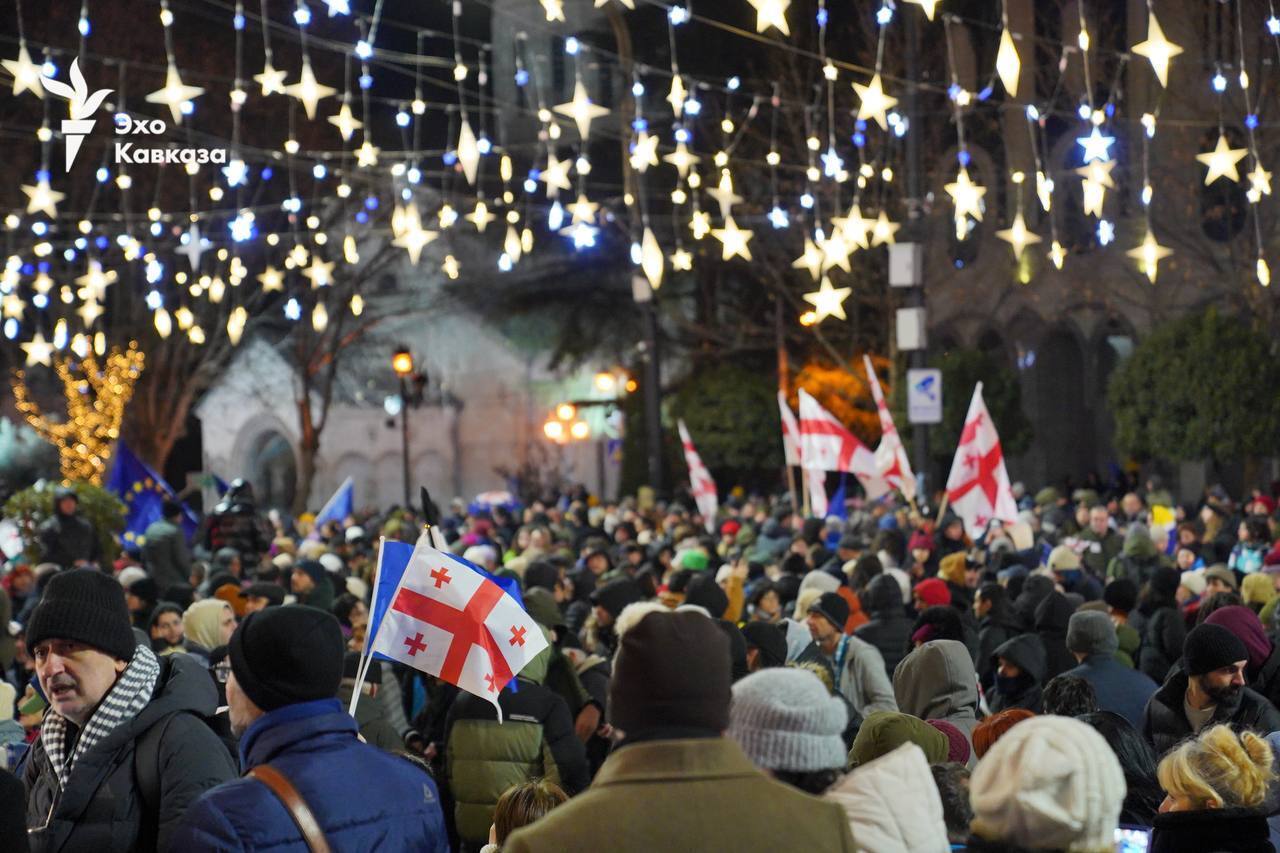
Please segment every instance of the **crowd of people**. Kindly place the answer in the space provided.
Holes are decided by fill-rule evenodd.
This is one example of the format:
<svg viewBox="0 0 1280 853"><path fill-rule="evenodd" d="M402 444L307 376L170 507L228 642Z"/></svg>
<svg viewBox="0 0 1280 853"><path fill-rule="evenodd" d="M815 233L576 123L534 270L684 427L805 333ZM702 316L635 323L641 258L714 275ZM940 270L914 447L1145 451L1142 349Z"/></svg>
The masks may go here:
<svg viewBox="0 0 1280 853"><path fill-rule="evenodd" d="M924 851L1274 851L1280 843L1280 519L1271 493L1236 501L1218 486L1184 506L1153 480L1141 489L1016 490L1020 514L970 535L960 517L888 500L849 500L840 517L808 518L785 497L730 495L712 520L682 503L602 502L582 491L517 505L473 506L457 501L430 517L456 554L493 576L512 578L548 643L493 704L403 664L364 662L379 538L416 541L426 517L406 507L321 523L258 510L248 483L237 482L188 544L175 503L136 546L108 565L72 491L61 491L31 553L7 561L1 583L0 765L0 849L18 851L356 850L519 851L690 849Z"/></svg>

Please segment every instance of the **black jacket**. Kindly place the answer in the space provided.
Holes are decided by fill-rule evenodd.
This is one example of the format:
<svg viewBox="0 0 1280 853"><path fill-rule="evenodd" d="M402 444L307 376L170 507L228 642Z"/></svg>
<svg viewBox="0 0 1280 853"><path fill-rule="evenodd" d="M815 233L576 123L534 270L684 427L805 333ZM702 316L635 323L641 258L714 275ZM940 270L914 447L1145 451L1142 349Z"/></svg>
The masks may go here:
<svg viewBox="0 0 1280 853"><path fill-rule="evenodd" d="M101 557L101 546L93 524L87 519L76 513L64 515L56 512L39 526L38 535L45 562L55 563L64 568L70 568L78 561L97 562Z"/></svg>
<svg viewBox="0 0 1280 853"><path fill-rule="evenodd" d="M20 780L8 771L0 770L0 849L10 853L28 853L28 836L25 818L26 792Z"/></svg>
<svg viewBox="0 0 1280 853"><path fill-rule="evenodd" d="M1181 740L1194 734L1184 711L1184 700L1190 678L1179 669L1171 673L1159 690L1152 696L1145 709L1142 722L1142 735L1155 749L1157 756L1162 756ZM1280 729L1280 712L1263 697L1245 686L1232 701L1219 703L1209 724L1225 723L1237 728L1249 728L1263 736Z"/></svg>
<svg viewBox="0 0 1280 853"><path fill-rule="evenodd" d="M134 719L125 722L79 758L65 789L61 789L41 740L34 743L22 770L28 793L27 827L48 827L30 835L31 849L40 853L93 853L166 850L170 836L189 806L207 790L238 777L234 760L217 736L199 716L212 716L216 709L217 692L208 672L184 654L160 658L162 668L152 700ZM146 732L161 725L155 757L158 773L148 774L136 765L137 745ZM138 778L143 774L159 780L156 802L140 788Z"/></svg>
<svg viewBox="0 0 1280 853"><path fill-rule="evenodd" d="M1033 634L1024 634L1012 638L997 649L993 657L1005 659L1022 670L1023 675L1011 684L1005 679L997 677L996 686L988 696L990 710L994 713L1013 708L1021 708L1040 714L1042 707L1042 689L1046 664L1045 649L1039 637Z"/></svg>
<svg viewBox="0 0 1280 853"><path fill-rule="evenodd" d="M1186 635L1186 623L1176 607L1160 607L1147 616L1143 631L1143 639L1139 659L1139 669L1159 684L1164 681L1174 663L1181 658L1183 645Z"/></svg>
<svg viewBox="0 0 1280 853"><path fill-rule="evenodd" d="M1062 593L1052 592L1037 606L1035 613L1035 631L1043 642L1046 658L1046 668L1043 683L1078 665L1076 659L1066 647L1066 634L1070 617L1073 611L1071 604Z"/></svg>
<svg viewBox="0 0 1280 853"><path fill-rule="evenodd" d="M863 606L870 616L870 621L857 628L854 633L858 638L876 647L883 658L890 680L897 665L905 655L912 629L912 620L906 616L899 584L892 576L881 574L869 583L862 597Z"/></svg>
<svg viewBox="0 0 1280 853"><path fill-rule="evenodd" d="M1235 808L1162 813L1155 816L1151 853L1274 853L1275 849L1269 839L1269 828L1266 818L1255 810Z"/></svg>
<svg viewBox="0 0 1280 853"><path fill-rule="evenodd" d="M997 615L989 614L978 622L979 652L976 668L981 682L985 689L989 689L994 682L995 672L994 654L997 648L1022 632L1009 615L1003 618Z"/></svg>
<svg viewBox="0 0 1280 853"><path fill-rule="evenodd" d="M161 519L154 522L145 529L142 553L144 565L155 581L158 589L162 593L172 586L190 583L191 556L182 528L166 519Z"/></svg>

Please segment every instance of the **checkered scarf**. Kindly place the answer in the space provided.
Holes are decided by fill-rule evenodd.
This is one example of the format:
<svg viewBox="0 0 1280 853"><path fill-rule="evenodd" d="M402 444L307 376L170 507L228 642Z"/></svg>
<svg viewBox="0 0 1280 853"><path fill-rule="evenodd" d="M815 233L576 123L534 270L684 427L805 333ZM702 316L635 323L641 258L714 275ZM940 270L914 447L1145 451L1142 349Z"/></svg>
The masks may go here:
<svg viewBox="0 0 1280 853"><path fill-rule="evenodd" d="M122 723L136 716L148 703L152 697L160 672L160 664L154 653L145 646L138 646L131 661L83 728L73 750L68 755L67 742L68 720L55 712L48 713L42 722L41 739L48 757L58 777L60 787L64 788L75 764L82 755L97 744Z"/></svg>

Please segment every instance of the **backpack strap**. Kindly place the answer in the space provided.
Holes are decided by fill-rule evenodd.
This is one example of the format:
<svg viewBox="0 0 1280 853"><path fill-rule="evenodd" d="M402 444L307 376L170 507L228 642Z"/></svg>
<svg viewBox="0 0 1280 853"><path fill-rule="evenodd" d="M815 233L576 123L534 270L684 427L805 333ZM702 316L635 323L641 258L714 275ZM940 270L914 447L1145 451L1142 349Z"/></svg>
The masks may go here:
<svg viewBox="0 0 1280 853"><path fill-rule="evenodd" d="M295 787L280 771L268 764L264 764L251 769L247 775L263 783L280 801L290 815L300 832L311 853L330 853L331 849L316 817Z"/></svg>
<svg viewBox="0 0 1280 853"><path fill-rule="evenodd" d="M161 796L161 775L159 763L160 744L174 715L169 715L149 728L136 742L134 753L135 776L146 816L158 816Z"/></svg>

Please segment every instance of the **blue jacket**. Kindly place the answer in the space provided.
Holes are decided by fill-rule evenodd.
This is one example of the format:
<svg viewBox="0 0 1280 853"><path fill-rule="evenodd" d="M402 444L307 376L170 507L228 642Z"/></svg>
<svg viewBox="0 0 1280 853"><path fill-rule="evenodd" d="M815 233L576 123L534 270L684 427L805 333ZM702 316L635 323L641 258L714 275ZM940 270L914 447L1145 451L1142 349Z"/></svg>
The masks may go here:
<svg viewBox="0 0 1280 853"><path fill-rule="evenodd" d="M1115 712L1128 720L1136 729L1140 729L1146 704L1159 686L1141 671L1124 666L1109 655L1097 654L1088 657L1078 666L1063 674L1082 678L1091 684L1097 697L1099 710Z"/></svg>
<svg viewBox="0 0 1280 853"><path fill-rule="evenodd" d="M425 851L429 853L449 853L444 818L436 786L427 775L408 762L357 740L358 726L334 698L290 705L268 713L254 722L241 738L241 758L244 771L268 763L288 778L317 817L333 851ZM244 777L206 792L188 811L172 838L171 851L246 851L269 850L273 853L307 853L307 848L288 811L262 782Z"/></svg>

